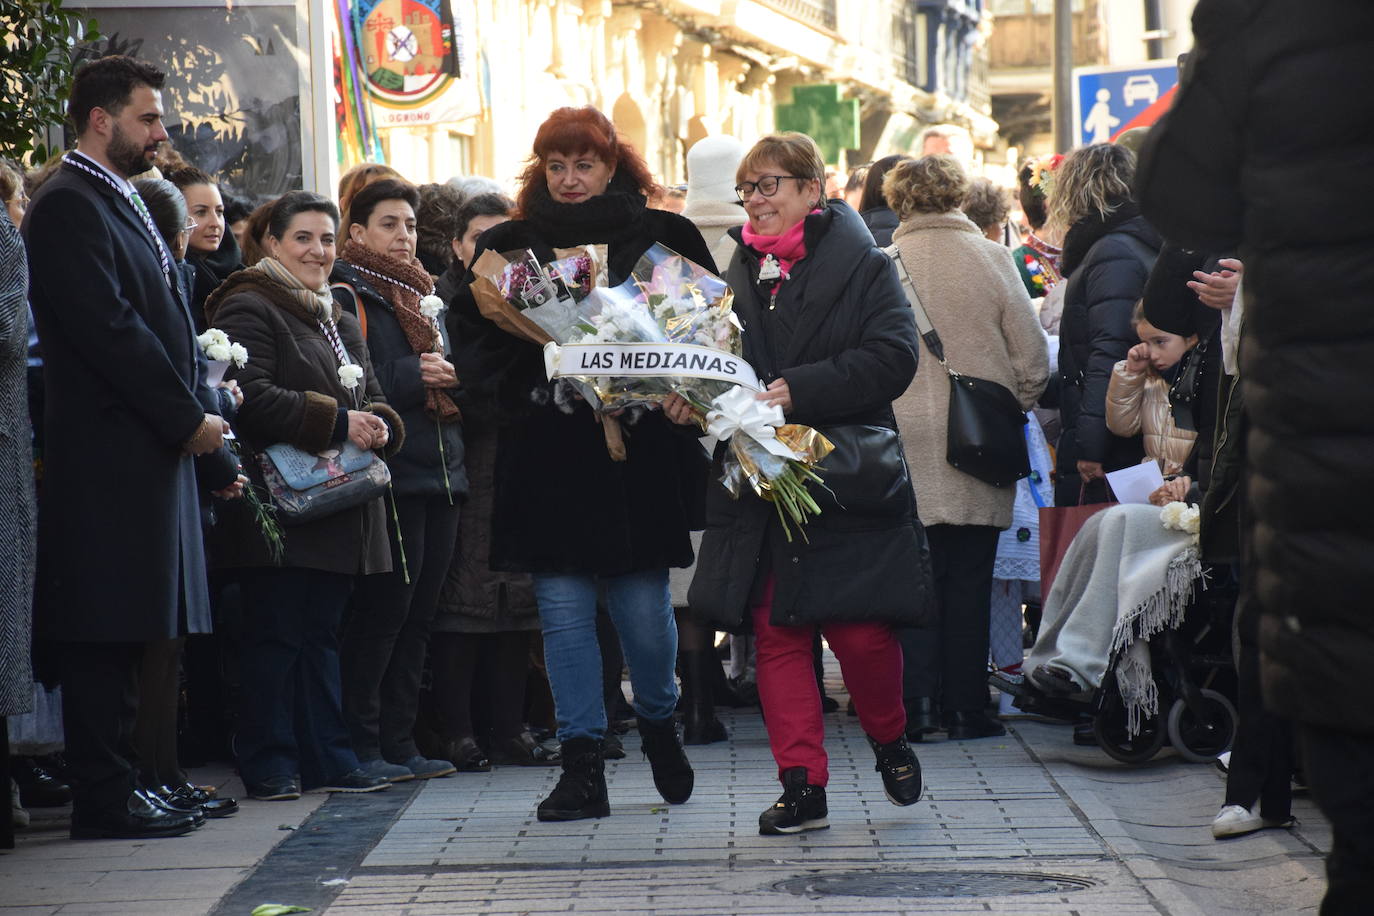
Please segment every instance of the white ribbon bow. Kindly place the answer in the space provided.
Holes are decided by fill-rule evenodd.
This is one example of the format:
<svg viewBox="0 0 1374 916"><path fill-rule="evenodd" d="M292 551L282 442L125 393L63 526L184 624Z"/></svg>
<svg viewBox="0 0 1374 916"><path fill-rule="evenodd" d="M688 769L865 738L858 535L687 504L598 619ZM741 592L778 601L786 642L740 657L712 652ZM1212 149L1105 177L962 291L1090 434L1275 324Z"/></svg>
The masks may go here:
<svg viewBox="0 0 1374 916"><path fill-rule="evenodd" d="M783 411L778 405L761 401L755 397L755 392L742 387L736 386L713 400L707 416L707 433L724 442L738 432L742 431L758 442L768 451L778 457L786 459L799 458L789 447L776 438L776 428L784 423Z"/></svg>

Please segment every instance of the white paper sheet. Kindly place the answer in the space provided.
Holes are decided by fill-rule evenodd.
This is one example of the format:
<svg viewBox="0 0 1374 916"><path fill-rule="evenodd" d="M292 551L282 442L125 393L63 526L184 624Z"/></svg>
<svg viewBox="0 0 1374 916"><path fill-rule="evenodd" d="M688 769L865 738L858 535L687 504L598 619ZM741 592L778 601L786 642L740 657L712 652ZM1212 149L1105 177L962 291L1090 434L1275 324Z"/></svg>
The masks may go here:
<svg viewBox="0 0 1374 916"><path fill-rule="evenodd" d="M1107 473L1107 480L1117 500L1122 503L1148 504L1150 495L1163 485L1164 479L1156 461L1150 460L1141 464L1116 471Z"/></svg>

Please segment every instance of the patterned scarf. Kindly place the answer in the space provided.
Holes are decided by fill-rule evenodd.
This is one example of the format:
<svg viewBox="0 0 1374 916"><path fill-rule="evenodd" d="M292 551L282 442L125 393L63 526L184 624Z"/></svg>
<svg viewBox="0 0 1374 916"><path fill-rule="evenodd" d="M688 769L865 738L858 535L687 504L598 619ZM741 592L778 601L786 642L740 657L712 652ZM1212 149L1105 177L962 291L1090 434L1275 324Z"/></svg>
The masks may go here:
<svg viewBox="0 0 1374 916"><path fill-rule="evenodd" d="M362 273L366 279L392 306L398 321L414 354L442 353L442 341L436 321L423 315L419 306L422 296L433 294L434 282L418 259L412 257L409 263L375 251L349 238L344 244L341 259ZM461 419L461 413L448 391L442 388L428 387L426 393L426 412L441 422L453 422Z"/></svg>
<svg viewBox="0 0 1374 916"><path fill-rule="evenodd" d="M338 317L338 307L334 300L327 284L318 288L312 288L307 286L279 261L270 257L265 257L248 269L260 272L273 282L282 287L310 314L323 321L336 321Z"/></svg>

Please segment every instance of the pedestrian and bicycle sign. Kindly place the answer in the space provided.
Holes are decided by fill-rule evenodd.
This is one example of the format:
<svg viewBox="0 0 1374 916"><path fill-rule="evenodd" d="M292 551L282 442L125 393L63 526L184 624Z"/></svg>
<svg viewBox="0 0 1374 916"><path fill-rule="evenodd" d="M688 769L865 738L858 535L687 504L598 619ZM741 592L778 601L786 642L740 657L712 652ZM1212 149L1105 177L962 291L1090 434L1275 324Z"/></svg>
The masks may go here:
<svg viewBox="0 0 1374 916"><path fill-rule="evenodd" d="M1153 125L1170 106L1178 85L1178 68L1174 61L1158 61L1149 63L1100 67L1074 68L1073 105L1075 125L1075 145L1113 141L1128 129Z"/></svg>

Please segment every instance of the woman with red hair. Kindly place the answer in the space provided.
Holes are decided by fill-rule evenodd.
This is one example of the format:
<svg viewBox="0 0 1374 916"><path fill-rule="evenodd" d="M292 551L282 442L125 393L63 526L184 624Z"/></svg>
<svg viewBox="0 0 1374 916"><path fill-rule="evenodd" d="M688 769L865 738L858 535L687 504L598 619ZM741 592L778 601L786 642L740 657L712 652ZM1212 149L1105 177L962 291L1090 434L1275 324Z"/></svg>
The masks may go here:
<svg viewBox="0 0 1374 916"><path fill-rule="evenodd" d="M532 573L544 637L546 665L555 700L563 771L556 788L538 807L539 820L571 820L610 814L602 755L607 724L596 622L599 596L614 623L629 667L640 736L658 791L670 804L685 802L695 780L672 718L679 694L674 678L677 637L668 588L668 567L688 567L694 558L687 531L702 527L707 458L694 436L678 430L657 411L630 411L624 416L626 461L612 461L593 411L561 383L547 382L541 348L505 333L480 315L467 288L454 299L449 318L458 375L465 387L465 411L482 411L499 427L490 554L492 570ZM558 109L540 126L517 200L517 219L492 227L478 239L473 262L485 251L532 251L542 262L554 259L554 249L605 243L611 284L623 282L647 248L658 242L712 271L715 267L708 248L694 225L680 215L646 208L647 196L657 188L644 162L600 111L588 107Z"/></svg>

